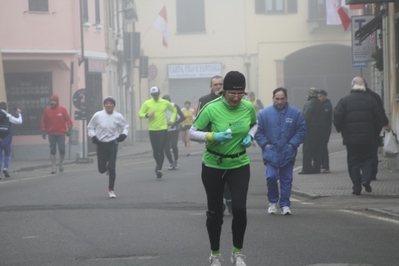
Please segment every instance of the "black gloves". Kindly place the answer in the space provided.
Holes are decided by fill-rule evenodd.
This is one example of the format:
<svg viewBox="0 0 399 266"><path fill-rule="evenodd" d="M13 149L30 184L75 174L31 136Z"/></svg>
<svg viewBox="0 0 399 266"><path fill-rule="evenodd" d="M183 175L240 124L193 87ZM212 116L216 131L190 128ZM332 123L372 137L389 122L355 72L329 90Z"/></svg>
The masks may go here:
<svg viewBox="0 0 399 266"><path fill-rule="evenodd" d="M123 142L126 138L127 136L125 134L121 134L117 137L119 138L116 138L116 141L119 142Z"/></svg>
<svg viewBox="0 0 399 266"><path fill-rule="evenodd" d="M99 142L99 141L96 136L93 136L92 139L92 143L94 144L98 144Z"/></svg>

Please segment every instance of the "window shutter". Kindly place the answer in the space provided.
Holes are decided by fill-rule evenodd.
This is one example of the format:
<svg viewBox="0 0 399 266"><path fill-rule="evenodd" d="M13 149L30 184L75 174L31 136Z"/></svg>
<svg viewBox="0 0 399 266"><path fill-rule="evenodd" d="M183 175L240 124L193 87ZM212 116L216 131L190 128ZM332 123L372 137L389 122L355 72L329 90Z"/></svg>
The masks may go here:
<svg viewBox="0 0 399 266"><path fill-rule="evenodd" d="M266 4L265 5L265 0L255 0L255 14L265 14Z"/></svg>
<svg viewBox="0 0 399 266"><path fill-rule="evenodd" d="M188 33L201 32L205 32L205 4L204 0L176 0L177 25L177 33Z"/></svg>
<svg viewBox="0 0 399 266"><path fill-rule="evenodd" d="M83 11L83 20L84 22L88 22L89 18L88 11L88 4L87 0L83 0L82 4L83 6L81 7Z"/></svg>
<svg viewBox="0 0 399 266"><path fill-rule="evenodd" d="M49 11L48 6L48 0L29 0L29 11L43 12L47 12Z"/></svg>
<svg viewBox="0 0 399 266"><path fill-rule="evenodd" d="M319 19L318 18L318 0L309 0L308 5L308 19L313 20Z"/></svg>
<svg viewBox="0 0 399 266"><path fill-rule="evenodd" d="M95 0L95 21L98 26L101 22L100 7L100 2L99 0Z"/></svg>
<svg viewBox="0 0 399 266"><path fill-rule="evenodd" d="M298 13L298 7L297 0L287 0L287 13L289 13L293 14Z"/></svg>

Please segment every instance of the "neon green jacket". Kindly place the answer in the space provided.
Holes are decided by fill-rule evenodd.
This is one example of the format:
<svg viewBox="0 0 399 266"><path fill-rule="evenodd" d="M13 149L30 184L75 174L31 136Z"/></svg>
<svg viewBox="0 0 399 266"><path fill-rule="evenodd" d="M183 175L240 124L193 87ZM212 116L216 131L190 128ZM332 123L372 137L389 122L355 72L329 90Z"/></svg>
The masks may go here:
<svg viewBox="0 0 399 266"><path fill-rule="evenodd" d="M172 113L170 119L171 122L174 122L177 114L177 109L168 101L160 98L156 101L152 98L144 102L139 112L139 118L143 119L146 118L148 114L154 112L154 116L149 119L148 126L148 130L150 131L167 130L168 127L166 115L166 110L170 110Z"/></svg>
<svg viewBox="0 0 399 266"><path fill-rule="evenodd" d="M207 150L209 149L223 155L231 155L238 154L246 150L240 143L249 133L252 137L255 132L250 132L251 128L257 129L256 113L255 109L251 103L245 100L241 100L240 104L235 107L229 106L224 102L224 97L220 97L210 102L202 108L197 116L192 128L190 130L190 139L195 141L197 140L201 140L194 132L199 130L201 133L197 135L202 135L204 141L206 132L202 132L211 126L210 131L213 132L224 132L229 128L231 129L233 138L222 144L222 143L216 141L210 142L206 142L206 149L203 156L203 162L209 167L221 169L233 169L241 167L250 163L250 162L247 152L236 158L225 158L220 161L220 156L211 153Z"/></svg>

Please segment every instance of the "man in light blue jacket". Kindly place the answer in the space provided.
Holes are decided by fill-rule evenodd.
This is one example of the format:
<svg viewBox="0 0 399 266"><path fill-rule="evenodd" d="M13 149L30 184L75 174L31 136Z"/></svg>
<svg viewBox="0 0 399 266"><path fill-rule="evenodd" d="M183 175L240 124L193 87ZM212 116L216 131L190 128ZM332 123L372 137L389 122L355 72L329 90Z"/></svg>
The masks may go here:
<svg viewBox="0 0 399 266"><path fill-rule="evenodd" d="M268 213L274 215L277 211L277 202L282 210L282 215L287 215L291 214L290 205L290 196L292 188L293 172L293 167L297 153L297 149L304 140L306 133L306 125L301 113L298 109L288 104L287 90L284 88L278 88L273 91L273 100L274 104L262 110L257 116L258 122L258 129L255 138L259 146L262 150L263 161L266 166L266 178L267 182L269 206ZM280 179L280 192L279 194L278 181Z"/></svg>

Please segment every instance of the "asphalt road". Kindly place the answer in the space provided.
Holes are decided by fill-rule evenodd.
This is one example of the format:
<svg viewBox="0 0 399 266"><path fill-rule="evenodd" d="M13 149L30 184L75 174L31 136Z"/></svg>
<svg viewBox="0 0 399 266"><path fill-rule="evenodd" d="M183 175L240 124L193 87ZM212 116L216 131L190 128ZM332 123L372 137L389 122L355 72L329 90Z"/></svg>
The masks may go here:
<svg viewBox="0 0 399 266"><path fill-rule="evenodd" d="M202 147L197 145L193 149L192 156L180 158L181 169L174 171L164 171L164 177L160 180L155 178L154 162L150 154L122 157L117 160L117 177L115 191L117 198L109 200L107 192L107 176L98 174L95 164L66 165L64 173L50 175L47 168L20 173L19 177L0 183L0 265L148 265L155 266L206 265L210 250L205 224L206 197L200 178L201 156ZM293 195L292 216L268 215L264 171L258 148L251 148L249 152L251 159L251 179L248 197L248 223L243 252L247 255L247 265L294 266L361 265L390 266L399 265L398 247L399 223L395 220L376 216L362 211L361 204L355 197L342 197L314 200ZM226 215L224 224L220 248L225 259L223 265L231 265L228 258L232 247L231 232L231 215ZM341 140L332 138L330 152L342 150Z"/></svg>

